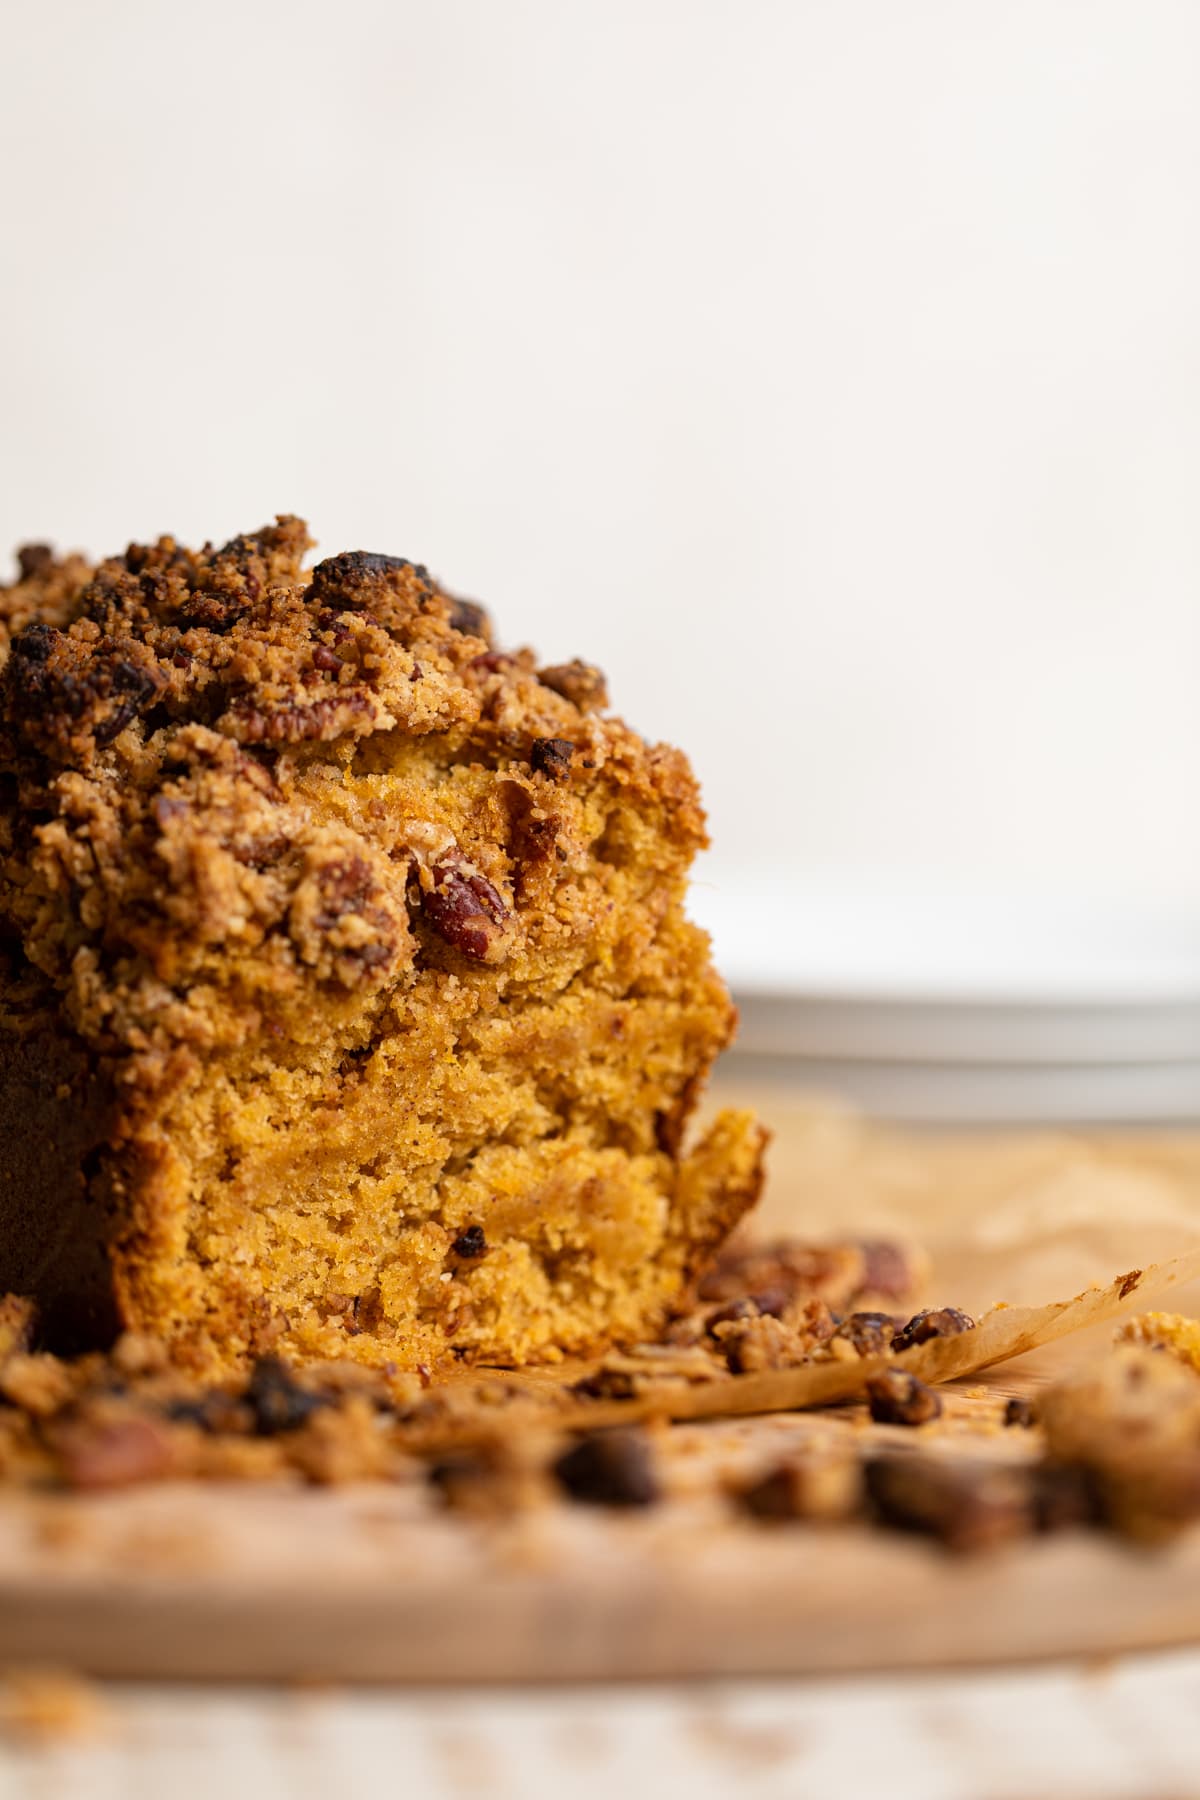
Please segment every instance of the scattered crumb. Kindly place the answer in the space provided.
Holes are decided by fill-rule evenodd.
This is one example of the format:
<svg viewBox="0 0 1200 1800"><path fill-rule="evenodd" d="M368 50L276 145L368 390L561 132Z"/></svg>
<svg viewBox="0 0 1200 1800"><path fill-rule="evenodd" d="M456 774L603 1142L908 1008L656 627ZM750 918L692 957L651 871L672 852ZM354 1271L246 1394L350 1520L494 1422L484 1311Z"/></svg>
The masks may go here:
<svg viewBox="0 0 1200 1800"><path fill-rule="evenodd" d="M1200 1373L1200 1320L1177 1314L1150 1311L1123 1322L1115 1334L1115 1342L1139 1344L1166 1351Z"/></svg>

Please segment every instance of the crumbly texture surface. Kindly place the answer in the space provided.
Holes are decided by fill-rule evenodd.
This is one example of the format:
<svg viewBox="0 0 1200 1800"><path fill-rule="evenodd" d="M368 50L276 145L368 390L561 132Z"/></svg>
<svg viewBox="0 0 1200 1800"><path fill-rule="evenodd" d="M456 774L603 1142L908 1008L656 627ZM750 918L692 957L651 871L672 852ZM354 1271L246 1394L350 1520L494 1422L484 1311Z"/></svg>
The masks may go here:
<svg viewBox="0 0 1200 1800"><path fill-rule="evenodd" d="M0 1486L61 1484L73 1489L121 1487L168 1477L250 1479L296 1472L317 1483L398 1477L411 1459L500 1452L504 1464L538 1454L565 1432L592 1433L596 1426L628 1426L646 1400L654 1417L665 1419L682 1389L725 1387L755 1369L790 1367L832 1357L851 1360L875 1354L878 1322L885 1321L890 1339L906 1315L858 1308L893 1305L909 1297L921 1261L900 1247L868 1241L817 1246L786 1240L727 1252L713 1276L722 1298L699 1296L659 1340L551 1371L446 1370L440 1378L390 1368L375 1371L347 1360L298 1366L277 1356L259 1357L248 1370L213 1381L188 1377L162 1340L126 1331L110 1350L63 1358L38 1348L38 1309L27 1297L0 1298Z"/></svg>
<svg viewBox="0 0 1200 1800"><path fill-rule="evenodd" d="M219 1371L271 1352L429 1370L452 1358L516 1363L582 1352L654 1333L759 1191L763 1134L748 1113L726 1113L690 1148L685 1127L710 1064L733 1030L733 1008L683 903L689 861L705 840L703 815L687 760L606 715L603 677L582 662L541 669L532 653L497 650L484 615L404 559L352 551L303 569L310 542L303 522L287 516L255 535L191 552L168 538L90 568L34 548L0 601L0 1289L35 1294L48 1342L79 1348L132 1328L165 1342L177 1366Z"/></svg>
<svg viewBox="0 0 1200 1800"><path fill-rule="evenodd" d="M504 1528L522 1514L565 1503L642 1509L705 1493L733 1516L769 1524L869 1523L929 1537L955 1553L980 1552L1065 1529L1100 1528L1148 1545L1168 1543L1200 1519L1200 1381L1192 1364L1126 1341L1030 1397L985 1387L931 1389L899 1368L868 1381L864 1397L834 1410L717 1423L739 1384L764 1365L741 1360L762 1326L772 1367L876 1356L876 1324L887 1320L893 1355L938 1316L865 1309L898 1301L900 1292L860 1286L881 1245L808 1246L792 1241L724 1264L722 1301L702 1300L660 1341L610 1355L585 1370L459 1371L439 1381L345 1361L296 1367L269 1355L238 1375L205 1384L181 1373L163 1342L126 1332L109 1352L64 1359L34 1350L35 1312L29 1301L0 1301L0 1490L95 1495L164 1482L297 1482L329 1487L369 1481L422 1490L435 1506ZM715 1401L707 1424L670 1423L682 1394L700 1383ZM770 1266L786 1285L773 1287L775 1312L761 1312L752 1279ZM723 1429L735 1455L710 1454Z"/></svg>

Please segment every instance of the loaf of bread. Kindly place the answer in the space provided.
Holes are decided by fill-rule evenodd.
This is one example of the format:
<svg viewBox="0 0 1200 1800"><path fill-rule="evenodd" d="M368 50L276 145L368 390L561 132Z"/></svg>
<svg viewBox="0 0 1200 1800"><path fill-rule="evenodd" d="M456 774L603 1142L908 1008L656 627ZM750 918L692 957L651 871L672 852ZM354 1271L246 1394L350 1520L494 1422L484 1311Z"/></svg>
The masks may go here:
<svg viewBox="0 0 1200 1800"><path fill-rule="evenodd" d="M419 564L355 551L302 568L310 542L303 522L287 516L257 534L190 552L168 537L94 566L31 546L0 604L0 1286L35 1296L49 1347L100 1346L128 1327L166 1338L179 1366L212 1373L273 1349L300 1361L339 1356L429 1370L450 1357L509 1363L551 1359L654 1332L758 1192L763 1134L750 1115L722 1113L693 1146L684 1132L708 1068L735 1020L704 935L683 913L687 868L705 830L688 762L607 716L603 677L583 662L541 669L531 652L496 649L482 609L444 593Z"/></svg>

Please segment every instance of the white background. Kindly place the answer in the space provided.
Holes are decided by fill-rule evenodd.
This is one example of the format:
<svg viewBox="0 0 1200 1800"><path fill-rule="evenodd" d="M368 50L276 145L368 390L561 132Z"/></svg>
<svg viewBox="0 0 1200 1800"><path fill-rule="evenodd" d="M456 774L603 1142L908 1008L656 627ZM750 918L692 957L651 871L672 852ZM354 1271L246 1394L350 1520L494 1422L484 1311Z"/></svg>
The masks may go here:
<svg viewBox="0 0 1200 1800"><path fill-rule="evenodd" d="M701 903L732 922L726 953L849 976L882 959L1019 967L1200 968L1200 7L1188 0L346 0L212 0L199 5L4 0L0 168L0 548L39 535L102 553L158 531L219 539L286 509L306 513L326 553L354 546L407 553L493 608L505 637L605 665L621 712L689 748L704 780L717 844Z"/></svg>

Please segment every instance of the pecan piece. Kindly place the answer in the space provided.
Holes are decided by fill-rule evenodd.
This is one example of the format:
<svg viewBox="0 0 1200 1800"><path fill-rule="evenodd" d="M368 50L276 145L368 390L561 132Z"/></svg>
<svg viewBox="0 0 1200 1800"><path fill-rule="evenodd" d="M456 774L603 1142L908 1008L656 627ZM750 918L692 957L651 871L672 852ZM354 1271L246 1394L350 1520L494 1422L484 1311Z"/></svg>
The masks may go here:
<svg viewBox="0 0 1200 1800"><path fill-rule="evenodd" d="M796 1303L794 1295L779 1287L760 1290L731 1301L709 1313L705 1322L705 1329L708 1335L715 1338L719 1336L718 1327L728 1323L737 1323L761 1317L769 1316L777 1320L783 1320L790 1310L807 1319L807 1310Z"/></svg>
<svg viewBox="0 0 1200 1800"><path fill-rule="evenodd" d="M485 609L476 603L455 596L445 595L449 608L449 622L453 629L463 635L480 638L488 644L491 640L491 629L489 617Z"/></svg>
<svg viewBox="0 0 1200 1800"><path fill-rule="evenodd" d="M434 886L420 895L424 917L442 940L475 962L494 962L500 960L505 952L505 927L511 916L496 888L480 873L453 852L431 867Z"/></svg>
<svg viewBox="0 0 1200 1800"><path fill-rule="evenodd" d="M49 659L56 640L61 636L57 629L36 618L13 638L10 649L11 658L33 665L45 664Z"/></svg>
<svg viewBox="0 0 1200 1800"><path fill-rule="evenodd" d="M786 1319L782 1319L750 1302L750 1310L742 1317L734 1307L735 1316L727 1321L711 1324L710 1334L724 1355L731 1374L744 1374L769 1369L793 1367L808 1360L816 1349L833 1335L833 1320L823 1302L811 1301L801 1308L794 1308Z"/></svg>
<svg viewBox="0 0 1200 1800"><path fill-rule="evenodd" d="M560 1456L554 1465L554 1473L559 1483L573 1499L590 1504L619 1507L645 1507L659 1499L660 1490L646 1433L631 1427L619 1427L589 1435Z"/></svg>
<svg viewBox="0 0 1200 1800"><path fill-rule="evenodd" d="M17 560L20 580L24 582L49 573L55 562L54 551L50 545L43 543L31 543L19 547L17 551Z"/></svg>
<svg viewBox="0 0 1200 1800"><path fill-rule="evenodd" d="M467 670L486 675L499 674L506 670L517 666L517 657L511 653L493 650L488 650L472 658L466 665Z"/></svg>
<svg viewBox="0 0 1200 1800"><path fill-rule="evenodd" d="M539 682L573 703L579 709L586 712L602 710L609 705L606 679L600 668L576 659L566 664L548 666L538 671L537 676Z"/></svg>
<svg viewBox="0 0 1200 1800"><path fill-rule="evenodd" d="M336 610L354 610L373 589L377 591L379 582L390 575L408 572L423 589L432 590L432 583L426 568L403 557L354 550L334 556L316 565L312 572L309 597L314 602Z"/></svg>
<svg viewBox="0 0 1200 1800"><path fill-rule="evenodd" d="M866 1468L867 1492L882 1523L931 1536L951 1550L966 1552L984 1550L1032 1533L1035 1524L1030 1483L1025 1472L995 1464L965 1464L936 1457L891 1456L874 1459Z"/></svg>
<svg viewBox="0 0 1200 1800"><path fill-rule="evenodd" d="M892 1349L898 1353L935 1338L950 1337L975 1329L976 1321L969 1315L957 1308L949 1308L921 1311L908 1321L892 1338Z"/></svg>
<svg viewBox="0 0 1200 1800"><path fill-rule="evenodd" d="M866 1384L871 1417L875 1422L907 1426L922 1425L940 1416L942 1409L941 1399L933 1389L915 1377L900 1370L888 1370Z"/></svg>
<svg viewBox="0 0 1200 1800"><path fill-rule="evenodd" d="M848 1340L861 1358L885 1354L890 1350L897 1325L893 1315L879 1312L864 1311L851 1313L839 1322L835 1336Z"/></svg>
<svg viewBox="0 0 1200 1800"><path fill-rule="evenodd" d="M900 1301L910 1295L917 1284L919 1258L903 1244L886 1240L863 1240L859 1246L864 1260L862 1287L864 1292L880 1297Z"/></svg>
<svg viewBox="0 0 1200 1800"><path fill-rule="evenodd" d="M1037 1414L1033 1403L1028 1397L1014 1396L1007 1400L1002 1421L1006 1427L1030 1428L1037 1423Z"/></svg>
<svg viewBox="0 0 1200 1800"><path fill-rule="evenodd" d="M156 695L164 684L163 678L122 658L111 670L109 694L118 700L113 711L95 725L93 733L95 743L101 748L110 745Z"/></svg>
<svg viewBox="0 0 1200 1800"><path fill-rule="evenodd" d="M534 772L543 774L553 781L560 782L569 779L575 744L565 739L535 737L532 742L530 754L530 763Z"/></svg>

